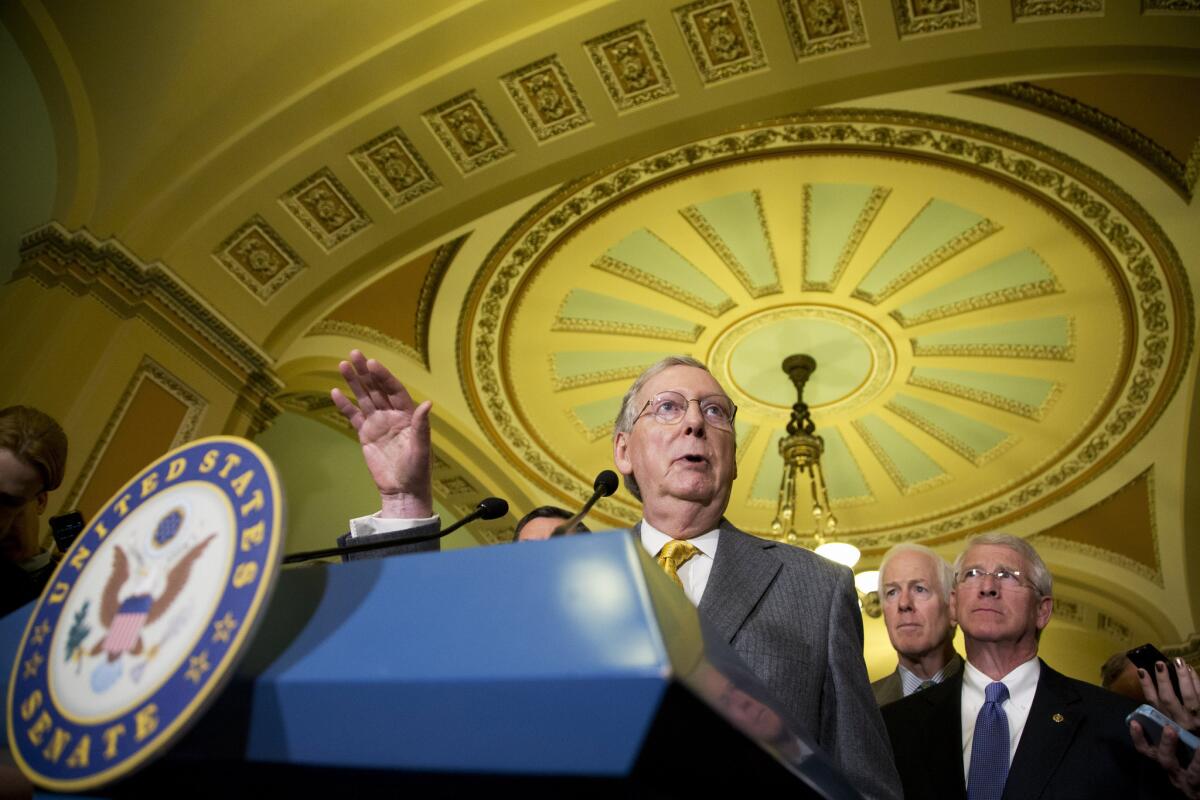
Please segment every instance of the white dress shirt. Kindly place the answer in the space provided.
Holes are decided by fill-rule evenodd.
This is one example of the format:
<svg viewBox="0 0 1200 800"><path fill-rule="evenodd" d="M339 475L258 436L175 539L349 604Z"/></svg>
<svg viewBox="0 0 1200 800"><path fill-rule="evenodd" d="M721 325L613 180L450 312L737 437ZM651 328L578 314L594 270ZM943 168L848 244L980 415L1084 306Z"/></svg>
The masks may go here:
<svg viewBox="0 0 1200 800"><path fill-rule="evenodd" d="M708 581L717 549L719 537L719 529L714 529L701 535L688 539L700 552L679 567L677 572L687 597L695 606L699 605ZM641 523L641 544L651 557L656 557L666 543L673 538L655 528L643 519Z"/></svg>
<svg viewBox="0 0 1200 800"><path fill-rule="evenodd" d="M387 518L379 516L380 512L375 514L351 519L349 525L351 538L373 535L381 533L390 533L403 531L419 526L437 522L439 518L437 514L428 518L403 519L397 518Z"/></svg>
<svg viewBox="0 0 1200 800"><path fill-rule="evenodd" d="M1000 680L1008 687L1009 698L1001 705L1008 721L1009 737L1009 764L1011 765L1033 701L1040 673L1040 662L1036 656L1012 670ZM964 664L961 696L961 723L964 777L969 777L972 743L977 717L985 701L985 688L994 680L968 662Z"/></svg>

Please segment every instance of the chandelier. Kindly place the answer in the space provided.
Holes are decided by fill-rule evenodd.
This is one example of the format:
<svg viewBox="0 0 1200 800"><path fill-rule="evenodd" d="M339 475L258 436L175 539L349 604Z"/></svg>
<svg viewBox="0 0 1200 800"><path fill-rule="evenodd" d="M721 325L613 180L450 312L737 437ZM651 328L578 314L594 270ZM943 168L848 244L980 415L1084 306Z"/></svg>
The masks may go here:
<svg viewBox="0 0 1200 800"><path fill-rule="evenodd" d="M824 440L815 434L815 425L803 396L804 387L817 366L815 359L807 354L793 354L784 359L781 367L796 388L797 400L792 409L785 436L779 441L779 451L784 463L779 492L776 516L772 524L773 535L793 544L799 544L802 538L796 528L796 513L800 494L808 495L805 504L811 502L810 517L812 521L811 535L814 542L814 552L851 568L858 562L861 553L854 545L836 540L837 518L832 512L820 459L824 452Z"/></svg>

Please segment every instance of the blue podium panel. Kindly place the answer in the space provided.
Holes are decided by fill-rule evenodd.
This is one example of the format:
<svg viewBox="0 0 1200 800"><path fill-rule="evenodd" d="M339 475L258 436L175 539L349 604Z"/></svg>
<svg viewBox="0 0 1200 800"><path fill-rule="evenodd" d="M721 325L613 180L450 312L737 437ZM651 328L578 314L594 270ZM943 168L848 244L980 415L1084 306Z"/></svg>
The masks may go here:
<svg viewBox="0 0 1200 800"><path fill-rule="evenodd" d="M274 606L263 624L264 648L271 649L269 625L287 626L290 612L306 616L302 629L258 674L253 650L242 678L255 680L246 756L250 760L412 770L468 770L499 773L626 774L636 757L673 669L647 592L636 578L641 574L636 543L623 532L523 545L423 554L294 569L282 575ZM699 630L693 623L693 649L700 652Z"/></svg>
<svg viewBox="0 0 1200 800"><path fill-rule="evenodd" d="M644 793L656 797L711 793L717 787L849 800L859 796L818 749L783 716L770 693L625 530L539 542L287 568L233 680L196 726L159 763L102 793L107 796L150 796L181 789L250 797L277 792L395 794L400 788L419 795L452 797L499 789L529 797L604 797ZM27 620L28 608L0 621L0 657L10 663ZM697 743L721 758L693 759ZM690 758L685 775L669 765Z"/></svg>

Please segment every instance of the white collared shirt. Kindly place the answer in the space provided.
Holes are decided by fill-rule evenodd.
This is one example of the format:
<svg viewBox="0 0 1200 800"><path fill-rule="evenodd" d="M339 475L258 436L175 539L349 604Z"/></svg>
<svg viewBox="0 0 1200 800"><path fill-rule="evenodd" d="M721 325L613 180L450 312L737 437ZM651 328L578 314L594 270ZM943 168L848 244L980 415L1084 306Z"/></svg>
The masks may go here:
<svg viewBox="0 0 1200 800"><path fill-rule="evenodd" d="M679 567L677 571L687 597L695 606L699 605L708 581L717 549L719 537L719 527L687 540L701 551ZM641 523L641 544L651 557L656 557L664 545L673 538L655 528L644 519Z"/></svg>
<svg viewBox="0 0 1200 800"><path fill-rule="evenodd" d="M376 514L350 519L349 530L352 538L408 530L412 528L437 522L439 518L437 514L428 518L416 518L412 519L390 518L379 516L382 512L376 512Z"/></svg>
<svg viewBox="0 0 1200 800"><path fill-rule="evenodd" d="M1009 761L1010 767L1025 726L1034 697L1040 673L1040 663L1036 655L1012 670L1000 680L1008 687L1009 697L1002 705L1008 722L1009 734ZM985 688L994 681L967 661L964 665L961 695L961 727L964 777L969 779L969 771L973 736L978 715L985 701Z"/></svg>

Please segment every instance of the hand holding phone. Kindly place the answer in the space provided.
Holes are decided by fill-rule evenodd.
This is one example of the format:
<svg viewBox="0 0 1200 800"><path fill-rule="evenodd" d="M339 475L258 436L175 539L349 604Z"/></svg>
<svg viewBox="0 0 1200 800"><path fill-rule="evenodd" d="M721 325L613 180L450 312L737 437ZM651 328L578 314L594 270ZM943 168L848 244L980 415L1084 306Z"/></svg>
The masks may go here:
<svg viewBox="0 0 1200 800"><path fill-rule="evenodd" d="M1182 692L1176 665L1150 642L1129 650L1126 654L1130 661L1137 667L1152 675L1157 675L1156 664L1160 662L1166 665L1166 670L1176 697L1182 699ZM1162 694L1161 686L1159 692L1160 698Z"/></svg>
<svg viewBox="0 0 1200 800"><path fill-rule="evenodd" d="M1178 723L1185 729L1200 732L1200 678L1194 668L1181 659L1174 662L1159 660L1139 669L1139 677L1145 701ZM1180 689L1178 693L1168 688L1168 676L1167 665L1174 666Z"/></svg>
<svg viewBox="0 0 1200 800"><path fill-rule="evenodd" d="M1200 744L1200 738L1185 729L1176 722L1149 704L1142 704L1126 717L1126 724L1136 721L1141 728L1144 738L1151 747L1157 747L1165 728L1172 728L1179 738L1175 748L1176 759L1181 767L1187 768Z"/></svg>

